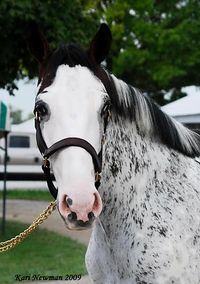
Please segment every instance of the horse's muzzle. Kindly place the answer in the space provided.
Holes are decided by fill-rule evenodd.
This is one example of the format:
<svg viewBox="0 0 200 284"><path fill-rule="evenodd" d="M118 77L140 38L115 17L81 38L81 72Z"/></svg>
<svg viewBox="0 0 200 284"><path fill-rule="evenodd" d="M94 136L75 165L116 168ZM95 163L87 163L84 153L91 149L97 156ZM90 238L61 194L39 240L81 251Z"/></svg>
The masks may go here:
<svg viewBox="0 0 200 284"><path fill-rule="evenodd" d="M58 208L59 212L67 227L71 230L85 230L91 228L95 219L99 216L102 210L102 203L101 198L97 190L92 194L93 193L86 195L82 195L82 199L80 195L73 198L68 196L64 195L62 199L59 200L58 204Z"/></svg>

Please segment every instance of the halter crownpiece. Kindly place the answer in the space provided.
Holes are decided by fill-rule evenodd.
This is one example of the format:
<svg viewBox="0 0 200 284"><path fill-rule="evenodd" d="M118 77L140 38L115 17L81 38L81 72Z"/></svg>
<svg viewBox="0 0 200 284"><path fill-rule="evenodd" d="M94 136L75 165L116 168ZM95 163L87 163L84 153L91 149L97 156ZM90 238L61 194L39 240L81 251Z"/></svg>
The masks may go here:
<svg viewBox="0 0 200 284"><path fill-rule="evenodd" d="M110 118L110 110L108 110L107 115L104 116L104 132L102 137L101 148L101 149L98 155L96 151L94 148L90 143L83 139L82 138L72 137L65 138L60 140L49 147L47 147L46 142L45 142L41 131L40 122L40 117L38 111L35 111L35 118L36 138L37 144L40 151L44 159L43 162L42 169L45 175L48 187L50 192L56 200L58 191L54 185L52 179L50 168L50 162L48 158L58 151L72 146L79 147L83 148L84 149L91 155L93 162L95 173L95 186L97 190L100 185L101 174L102 168L102 149L105 139L105 133L109 118Z"/></svg>

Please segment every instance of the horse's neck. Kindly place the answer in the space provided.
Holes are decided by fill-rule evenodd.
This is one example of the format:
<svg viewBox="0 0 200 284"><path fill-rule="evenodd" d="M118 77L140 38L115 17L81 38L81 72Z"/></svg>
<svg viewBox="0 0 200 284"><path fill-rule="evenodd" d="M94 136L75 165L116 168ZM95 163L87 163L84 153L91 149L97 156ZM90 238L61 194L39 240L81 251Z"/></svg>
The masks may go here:
<svg viewBox="0 0 200 284"><path fill-rule="evenodd" d="M155 188L156 184L161 184L166 181L166 177L174 174L177 179L177 171L181 176L181 172L184 172L187 165L186 158L163 145L153 138L139 134L134 123L125 122L124 125L114 124L114 123L108 128L107 137L107 141L105 146L104 161L104 167L102 181L102 186L100 189L100 193L103 199L104 207L103 216L108 216L114 218L120 215L127 214L127 210L133 210L135 206L139 206L140 200L144 197L144 193L148 192L148 187ZM136 199L136 203L132 201Z"/></svg>
<svg viewBox="0 0 200 284"><path fill-rule="evenodd" d="M155 138L151 138L148 134L146 135L141 134L137 129L136 124L126 121L122 124L114 123L109 127L107 135L107 142L105 146L105 150L104 171L106 176L105 180L107 185L111 184L120 183L122 187L117 188L118 193L127 191L129 189L122 184L131 181L132 186L137 186L136 180L142 176L142 179L145 180L146 176L152 172L155 168L157 170L162 168L163 172L168 165L170 159L171 151L166 147L158 142Z"/></svg>

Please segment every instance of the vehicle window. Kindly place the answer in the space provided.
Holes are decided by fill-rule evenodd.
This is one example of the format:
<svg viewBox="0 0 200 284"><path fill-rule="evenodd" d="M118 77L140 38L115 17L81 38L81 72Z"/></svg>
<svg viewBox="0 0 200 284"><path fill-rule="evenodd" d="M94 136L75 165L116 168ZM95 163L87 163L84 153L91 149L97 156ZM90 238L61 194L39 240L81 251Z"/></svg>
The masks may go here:
<svg viewBox="0 0 200 284"><path fill-rule="evenodd" d="M28 136L16 136L12 135L14 136L10 136L9 145L10 148L29 148L30 146L30 137Z"/></svg>

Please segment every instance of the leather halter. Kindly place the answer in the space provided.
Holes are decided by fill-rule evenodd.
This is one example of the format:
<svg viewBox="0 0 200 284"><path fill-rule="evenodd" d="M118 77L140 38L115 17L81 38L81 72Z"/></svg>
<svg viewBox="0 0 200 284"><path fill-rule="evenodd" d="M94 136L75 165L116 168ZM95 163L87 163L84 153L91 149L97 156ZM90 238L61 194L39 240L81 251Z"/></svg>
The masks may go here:
<svg viewBox="0 0 200 284"><path fill-rule="evenodd" d="M91 155L93 162L95 173L95 186L97 190L100 185L101 174L102 166L102 149L103 145L107 126L110 116L110 109L104 117L104 132L102 138L102 143L100 151L98 155L96 151L94 148L90 143L83 139L82 138L72 137L65 138L55 143L48 148L42 134L40 124L40 119L41 121L39 114L36 109L35 114L35 118L36 138L37 144L40 151L44 159L43 162L42 169L45 175L48 187L50 192L56 200L58 191L54 185L52 179L50 169L50 162L48 158L58 151L72 146L79 147L83 148L84 149Z"/></svg>

